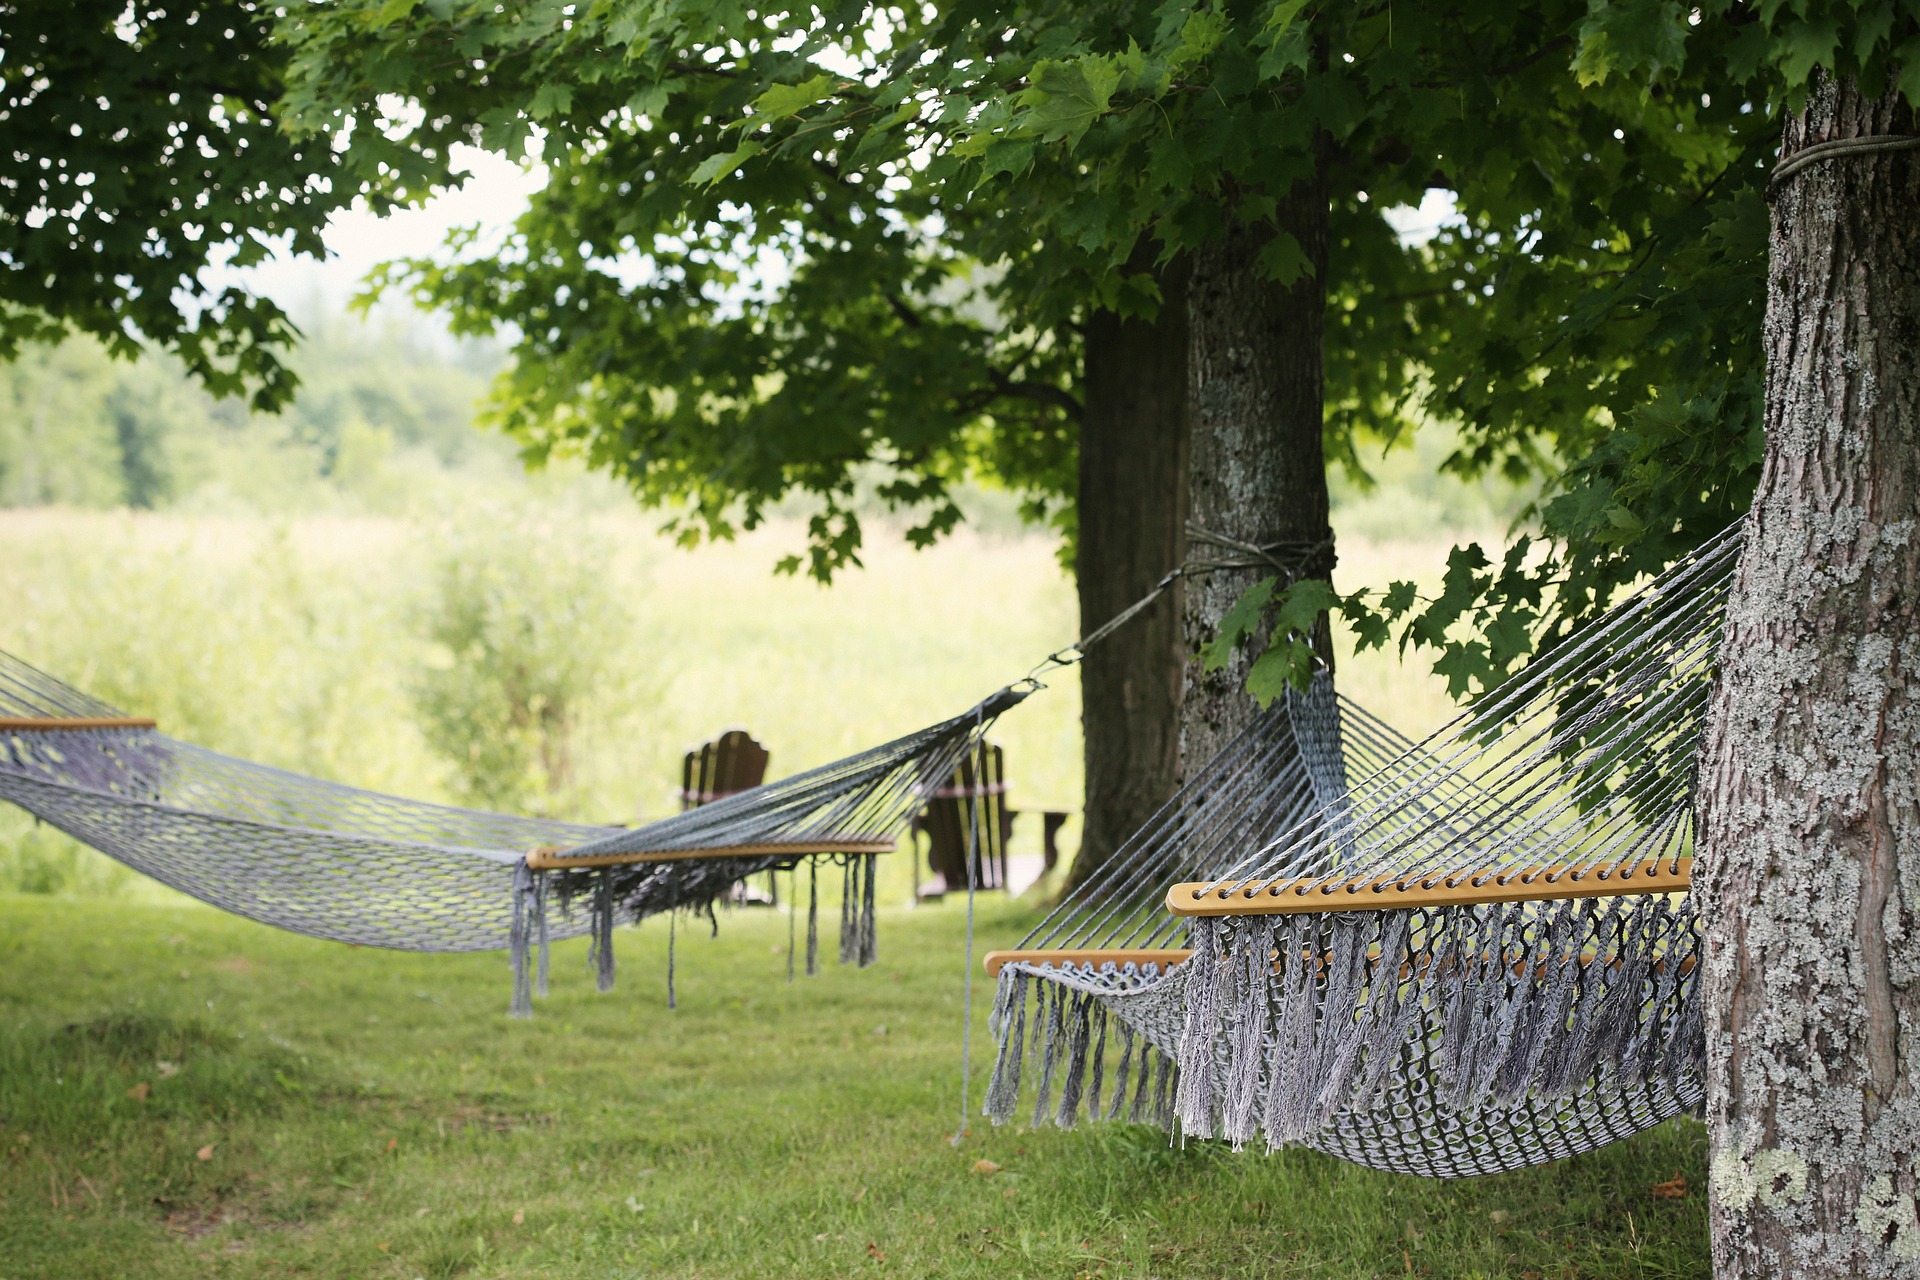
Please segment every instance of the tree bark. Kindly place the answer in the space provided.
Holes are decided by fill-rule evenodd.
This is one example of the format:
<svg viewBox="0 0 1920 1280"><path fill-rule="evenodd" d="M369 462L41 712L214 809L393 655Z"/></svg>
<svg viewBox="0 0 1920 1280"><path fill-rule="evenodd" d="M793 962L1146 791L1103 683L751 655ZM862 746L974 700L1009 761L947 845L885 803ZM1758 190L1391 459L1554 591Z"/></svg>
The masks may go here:
<svg viewBox="0 0 1920 1280"><path fill-rule="evenodd" d="M1083 388L1085 408L1080 431L1076 578L1083 635L1137 601L1183 559L1187 493L1186 364L1186 263L1179 260L1158 274L1163 303L1153 321L1097 311L1088 319ZM1178 784L1181 677L1180 595L1177 587L1088 653L1081 667L1086 801L1082 839L1066 885L1073 890L1104 864L1115 849L1171 797Z"/></svg>
<svg viewBox="0 0 1920 1280"><path fill-rule="evenodd" d="M1311 268L1285 289L1261 276L1256 263L1275 233L1235 224L1196 252L1189 289L1188 383L1191 453L1189 557L1233 557L1221 546L1204 544L1201 534L1215 534L1258 546L1326 544L1326 550L1303 567L1310 576L1326 576L1333 566L1322 423L1325 286L1329 239L1327 194L1319 176L1299 182L1277 202L1276 225L1298 241ZM1212 571L1188 578L1183 628L1187 647L1180 745L1182 776L1191 776L1253 720L1258 708L1243 687L1259 646L1244 646L1232 662L1214 673L1203 673L1197 651L1215 637L1222 617L1247 588L1276 570L1262 567Z"/></svg>
<svg viewBox="0 0 1920 1280"><path fill-rule="evenodd" d="M1710 1216L1716 1277L1920 1277L1915 1167L1920 1163L1920 153L1905 151L1828 157L1781 181L1775 191L1766 325L1766 455L1731 600L1701 779L1701 866L1694 890L1706 923L1707 1115L1712 1146ZM1783 156L1825 140L1914 132L1913 113L1892 96L1870 101L1851 82L1824 80L1786 129Z"/></svg>

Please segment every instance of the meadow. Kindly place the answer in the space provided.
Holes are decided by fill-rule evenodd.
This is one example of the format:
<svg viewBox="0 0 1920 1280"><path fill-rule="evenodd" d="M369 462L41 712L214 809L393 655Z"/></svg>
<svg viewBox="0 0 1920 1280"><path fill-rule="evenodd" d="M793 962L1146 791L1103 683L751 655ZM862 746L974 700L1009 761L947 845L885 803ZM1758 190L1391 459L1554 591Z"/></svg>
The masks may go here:
<svg viewBox="0 0 1920 1280"><path fill-rule="evenodd" d="M681 931L677 1013L664 1009L665 934L656 924L619 935L620 985L595 995L579 943L558 949L555 991L530 1023L508 1020L503 957L384 954L281 934L185 901L10 811L0 817L0 1277L975 1276L1704 1277L1703 1138L1690 1121L1558 1166L1465 1183L1433 1183L1371 1173L1308 1153L1238 1154L1129 1127L971 1129L958 1146L964 914L957 902L910 909L906 859L883 859L880 964L785 984L786 917L766 910L723 913L717 938ZM559 814L628 822L669 811L681 751L731 723L747 725L771 748L777 776L960 711L1075 635L1074 597L1051 540L990 519L921 554L876 530L863 569L827 588L770 572L801 535L788 520L734 542L682 552L622 502L578 485L555 494L493 492L444 514L0 511L0 646L207 746L429 800L463 798L463 768L423 726L423 681L459 666L422 619L448 558L524 565L487 584L509 597L584 574L601 606L566 618L555 642L596 657L565 777L529 802ZM1017 807L1075 808L1080 784L1077 689L1070 673L1000 722ZM1452 708L1430 675L1379 653L1341 657L1342 688L1409 733L1435 727ZM1435 577L1452 533L1417 537L1360 502L1343 517L1342 574ZM1041 894L984 903L977 949L1014 942L1041 910ZM972 1097L984 1086L986 983L974 983Z"/></svg>

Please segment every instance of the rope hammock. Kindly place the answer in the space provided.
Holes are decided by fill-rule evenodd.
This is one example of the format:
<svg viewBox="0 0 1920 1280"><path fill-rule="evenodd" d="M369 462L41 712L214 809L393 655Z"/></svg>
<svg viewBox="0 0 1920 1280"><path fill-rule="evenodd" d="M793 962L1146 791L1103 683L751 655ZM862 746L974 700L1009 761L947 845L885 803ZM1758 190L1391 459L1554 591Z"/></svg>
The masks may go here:
<svg viewBox="0 0 1920 1280"><path fill-rule="evenodd" d="M633 829L555 822L417 802L262 766L167 737L155 728L0 651L0 797L98 850L192 897L262 923L329 940L415 951L511 950L514 964L513 1013L527 1015L535 988L545 994L548 941L586 934L602 991L613 984L613 928L656 914L711 909L748 875L811 864L810 904L817 914L819 863L842 871L841 961L866 965L874 959L874 863L999 716L1031 690L1006 688L959 716L847 758ZM809 919L806 969L816 968L817 921Z"/></svg>
<svg viewBox="0 0 1920 1280"><path fill-rule="evenodd" d="M1071 1126L1080 1118L1154 1122L1182 1136L1310 1147L1376 1168L1443 1177L1514 1169L1596 1148L1696 1106L1702 1097L1697 921L1688 896L1695 758L1739 536L1736 526L1488 695L1443 731L1416 745L1334 693L1327 675L1277 701L1016 949L987 957L999 982L990 1027L999 1047L984 1112L998 1123L1019 1111L1025 1081L1032 1123Z"/></svg>

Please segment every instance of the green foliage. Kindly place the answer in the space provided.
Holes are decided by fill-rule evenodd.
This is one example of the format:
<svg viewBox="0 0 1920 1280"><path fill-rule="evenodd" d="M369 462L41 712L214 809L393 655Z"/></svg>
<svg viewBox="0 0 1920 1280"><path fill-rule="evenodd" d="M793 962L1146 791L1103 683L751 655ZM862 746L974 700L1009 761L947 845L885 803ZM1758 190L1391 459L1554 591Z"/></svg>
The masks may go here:
<svg viewBox="0 0 1920 1280"><path fill-rule="evenodd" d="M806 555L783 562L823 578L858 560L865 530L855 501L862 477L878 468L883 508L909 515L908 537L924 545L959 524L953 488L969 475L986 475L1024 494L1043 517L1073 485L1072 378L1078 353L1052 332L1002 320L991 299L992 279L940 232L957 214L905 179L856 170L845 153L768 157L740 128L747 119L802 118L811 103L846 86L808 59L828 43L861 60L873 51L867 13L859 5L822 14L822 37L795 52L750 9L694 3L508 12L474 2L396 12L370 2L296 10L287 33L300 51L292 100L305 127L330 129L389 94L432 106L421 129L442 118L475 127L483 144L514 152L527 145L537 120L550 181L503 245L461 244L453 262L403 263L375 281L448 313L458 332L514 331L514 365L496 386L495 418L536 462L575 455L627 482L642 500L677 509L672 531L688 542L753 529L789 494L804 495L815 511ZM542 115L543 94L554 83L570 87L567 111Z"/></svg>
<svg viewBox="0 0 1920 1280"><path fill-rule="evenodd" d="M1884 3L1839 7L1778 6L1752 22L1740 10L1637 4L1592 6L1570 45L1579 85L1560 75L1522 110L1478 117L1502 136L1488 139L1463 126L1437 161L1462 215L1424 249L1426 285L1405 298L1410 331L1421 335L1419 387L1402 404L1460 428L1462 445L1443 465L1463 477L1553 475L1533 515L1544 538L1521 537L1493 568L1478 543L1457 550L1441 594L1430 598L1369 584L1336 602L1362 644L1426 647L1457 696L1492 686L1535 653L1554 648L1636 581L1658 571L1732 521L1745 507L1757 480L1763 387L1760 354L1766 255L1765 170L1778 144L1780 112L1796 100L1814 64L1884 85L1899 69L1916 24ZM1301 681L1312 668L1302 631L1272 625L1269 669ZM1531 160L1559 151L1551 166Z"/></svg>
<svg viewBox="0 0 1920 1280"><path fill-rule="evenodd" d="M367 325L325 316L309 324L310 334L290 361L303 380L300 396L277 413L249 413L214 400L170 357L149 353L134 361L115 361L101 345L83 337L26 351L0 369L0 506L247 508L278 511L360 505L378 510L406 506L405 489L449 470L504 461L510 451L470 429L492 360L485 348L446 349L413 327L381 317Z"/></svg>
<svg viewBox="0 0 1920 1280"><path fill-rule="evenodd" d="M429 584L414 611L416 623L434 651L413 690L426 741L453 766L463 800L478 807L558 816L574 813L580 804L575 758L582 721L591 716L618 718L625 710L632 687L619 637L634 626L627 604L603 573L609 553L591 529L576 521L543 522L502 512L476 513L439 537Z"/></svg>
<svg viewBox="0 0 1920 1280"><path fill-rule="evenodd" d="M24 3L0 7L0 104L0 188L9 194L0 210L0 362L18 357L23 343L53 340L74 332L91 335L117 357L134 358L148 341L178 356L192 376L217 396L250 392L255 409L286 404L298 382L281 357L298 333L280 306L238 287L210 284L209 266L243 267L264 259L275 242L318 257L328 216L362 199L379 212L445 178L444 150L388 147L369 116L349 148L288 135L279 108L288 54L271 40L275 10L252 0L195 0L164 6L81 0L74 4Z"/></svg>
<svg viewBox="0 0 1920 1280"><path fill-rule="evenodd" d="M1557 476L1538 510L1550 548L1521 571L1459 578L1456 594L1383 612L1357 593L1339 605L1368 641L1430 644L1457 688L1480 686L1570 631L1629 583L1728 521L1750 492L1759 400L1757 340L1764 246L1762 164L1777 136L1777 88L1796 83L1791 45L1824 15L1780 5L1756 25L1714 6L1548 4L1470 14L1312 8L1292 0L1219 11L1105 0L1031 0L1012 9L962 1L901 16L854 3L816 12L804 30L788 14L666 1L522 21L479 3L393 13L366 0L305 16L291 38L330 57L302 57L298 95L341 113L386 93L416 98L449 49L472 61L473 77L435 86L434 109L482 126L492 146L524 146L538 118L555 179L506 246L448 265L412 262L388 278L475 330L510 322L522 333L498 414L535 457L571 450L629 480L646 500L685 503L684 535L727 535L791 490L819 501L807 563L821 577L856 559L863 533L845 498L863 458L892 469L886 499L926 513L910 536L928 542L956 521L949 487L970 468L999 476L1069 528L1080 323L1090 306L1150 315L1159 302L1152 271L1216 234L1227 218L1262 224L1295 179L1317 169L1331 194L1326 423L1329 454L1362 477L1368 448L1438 420L1461 435L1445 466L1468 481ZM1383 215L1437 187L1453 192L1462 220L1427 245L1403 244ZM1882 4L1837 25L1868 70L1907 37ZM1298 243L1275 234L1261 269L1283 282L1306 268ZM543 86L574 84L567 117L539 115ZM1479 623L1495 636L1444 638Z"/></svg>

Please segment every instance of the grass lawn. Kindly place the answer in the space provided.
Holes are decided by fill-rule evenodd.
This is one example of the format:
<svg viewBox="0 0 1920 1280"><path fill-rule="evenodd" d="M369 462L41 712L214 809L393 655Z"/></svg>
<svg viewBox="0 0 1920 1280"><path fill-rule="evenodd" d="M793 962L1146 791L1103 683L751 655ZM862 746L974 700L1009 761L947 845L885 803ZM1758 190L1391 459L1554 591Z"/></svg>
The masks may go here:
<svg viewBox="0 0 1920 1280"><path fill-rule="evenodd" d="M962 912L953 906L883 913L880 964L784 983L786 918L767 911L723 916L718 940L683 929L678 956L679 1012L663 1008L664 928L621 933L619 989L595 995L579 943L557 949L554 992L530 1023L507 1020L508 972L503 956L411 956L311 942L184 903L0 895L0 1277L28 1277L863 1276L1122 1277L1655 1277L1708 1275L1701 1195L1656 1196L1655 1184L1703 1184L1703 1137L1695 1124L1673 1124L1578 1161L1495 1178L1445 1184L1377 1174L1305 1152L1238 1156L1207 1143L1176 1150L1150 1129L1094 1126L1076 1132L978 1129L955 1151ZM1019 906L997 901L983 910L982 946L1010 943L1029 918ZM986 983L976 983L975 1098L984 1079Z"/></svg>

